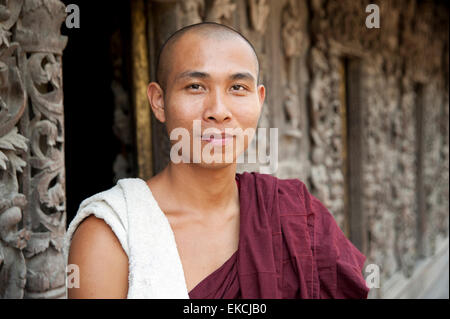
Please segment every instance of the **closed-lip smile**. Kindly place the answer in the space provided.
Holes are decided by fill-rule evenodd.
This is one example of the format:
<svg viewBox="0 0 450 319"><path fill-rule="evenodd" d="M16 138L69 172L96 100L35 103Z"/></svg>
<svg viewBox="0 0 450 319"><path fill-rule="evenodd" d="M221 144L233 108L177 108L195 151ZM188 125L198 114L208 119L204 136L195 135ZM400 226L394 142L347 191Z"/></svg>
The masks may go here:
<svg viewBox="0 0 450 319"><path fill-rule="evenodd" d="M235 135L228 134L224 132L220 133L222 134L213 133L204 135L201 136L202 141L204 141L215 144L225 144L231 140L234 136Z"/></svg>

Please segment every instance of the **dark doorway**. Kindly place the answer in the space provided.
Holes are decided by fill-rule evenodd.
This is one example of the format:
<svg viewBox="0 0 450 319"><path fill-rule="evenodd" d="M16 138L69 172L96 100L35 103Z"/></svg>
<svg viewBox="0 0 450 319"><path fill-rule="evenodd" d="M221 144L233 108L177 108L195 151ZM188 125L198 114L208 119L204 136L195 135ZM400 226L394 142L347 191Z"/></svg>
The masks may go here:
<svg viewBox="0 0 450 319"><path fill-rule="evenodd" d="M85 0L75 1L62 1L65 5L76 4L80 10L80 28L68 29L64 23L62 27L62 34L68 36L68 43L63 53L63 72L65 123L65 154L66 176L67 220L67 226L76 213L81 201L101 191L108 189L114 185L113 161L120 151L121 145L113 132L114 110L114 99L111 87L112 79L114 75L111 56L111 38L113 34L119 32L122 38L127 39L129 35L129 14L128 1L91 1Z"/></svg>

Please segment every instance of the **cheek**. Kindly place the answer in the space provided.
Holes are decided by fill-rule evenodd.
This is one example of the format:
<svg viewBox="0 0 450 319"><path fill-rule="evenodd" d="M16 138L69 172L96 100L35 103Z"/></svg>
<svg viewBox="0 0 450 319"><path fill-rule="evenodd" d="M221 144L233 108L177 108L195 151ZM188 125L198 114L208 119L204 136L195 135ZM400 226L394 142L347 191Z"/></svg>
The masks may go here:
<svg viewBox="0 0 450 319"><path fill-rule="evenodd" d="M199 115L199 108L200 102L195 99L189 99L185 98L176 95L166 101L166 126L168 130L169 134L172 129L181 127L185 128L189 131L192 131L193 121L200 118Z"/></svg>
<svg viewBox="0 0 450 319"><path fill-rule="evenodd" d="M240 105L236 108L235 113L235 117L240 124L242 128L256 128L259 118L261 110L259 104L257 100L252 99L251 101L247 101L247 103Z"/></svg>

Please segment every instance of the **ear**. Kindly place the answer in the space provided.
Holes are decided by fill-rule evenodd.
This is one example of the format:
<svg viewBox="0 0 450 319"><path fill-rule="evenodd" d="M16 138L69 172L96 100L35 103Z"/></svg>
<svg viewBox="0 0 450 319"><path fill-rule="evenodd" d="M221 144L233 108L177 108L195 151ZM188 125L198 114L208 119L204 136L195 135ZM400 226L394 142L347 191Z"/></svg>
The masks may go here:
<svg viewBox="0 0 450 319"><path fill-rule="evenodd" d="M265 96L266 94L264 85L259 85L257 88L258 95L260 106L261 108L262 106L263 105L265 100Z"/></svg>
<svg viewBox="0 0 450 319"><path fill-rule="evenodd" d="M163 90L158 83L154 82L152 82L148 85L147 94L150 105L151 108L156 118L162 123L164 123L166 119L165 120L164 103L164 94Z"/></svg>

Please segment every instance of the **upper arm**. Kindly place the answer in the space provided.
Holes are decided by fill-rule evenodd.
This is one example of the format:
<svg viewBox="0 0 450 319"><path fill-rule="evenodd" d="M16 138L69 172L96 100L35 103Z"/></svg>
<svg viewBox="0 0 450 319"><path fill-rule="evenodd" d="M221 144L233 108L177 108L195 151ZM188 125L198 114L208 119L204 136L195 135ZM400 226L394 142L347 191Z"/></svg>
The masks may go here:
<svg viewBox="0 0 450 319"><path fill-rule="evenodd" d="M79 288L68 288L68 298L126 298L128 291L128 258L119 241L110 227L103 220L91 215L84 220L78 227L73 236L69 252L68 264L73 264L79 266Z"/></svg>

